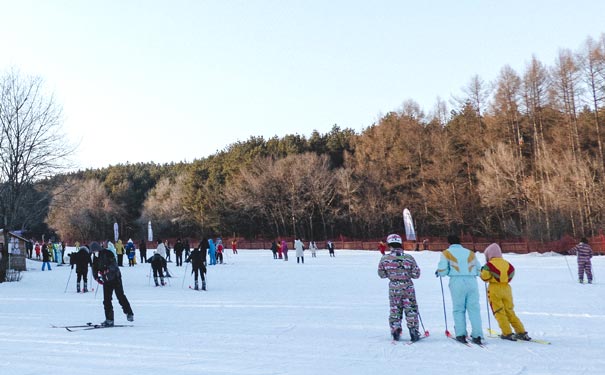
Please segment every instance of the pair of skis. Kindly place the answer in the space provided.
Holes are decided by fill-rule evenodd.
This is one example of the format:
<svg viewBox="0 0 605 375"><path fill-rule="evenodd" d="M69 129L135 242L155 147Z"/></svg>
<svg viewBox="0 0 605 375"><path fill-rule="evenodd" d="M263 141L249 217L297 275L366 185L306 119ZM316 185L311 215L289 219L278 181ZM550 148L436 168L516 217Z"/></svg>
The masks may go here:
<svg viewBox="0 0 605 375"><path fill-rule="evenodd" d="M472 345L478 346L482 348L486 348L485 344L482 343L480 344L472 342L472 340L468 341L468 339L466 342L458 341L456 337L454 337L447 329L445 332L446 337L451 339L455 341L460 344L470 347L474 346Z"/></svg>
<svg viewBox="0 0 605 375"><path fill-rule="evenodd" d="M424 335L419 337L420 338L416 341L412 341L410 340L408 341L392 340L392 344L395 345L399 342L403 342L406 345L411 345L421 340L429 337L430 335L429 331L424 330Z"/></svg>
<svg viewBox="0 0 605 375"><path fill-rule="evenodd" d="M459 341L447 330L446 329L445 334L447 337L452 339L459 343L471 347L469 346L476 345L484 348L487 346L484 344L480 344L472 343L472 341L469 341L465 343ZM533 338L530 340L514 340L517 342L524 342L540 344L545 345L550 345L551 343L550 341L538 339L533 339ZM489 329L488 330L489 333L488 337L491 338L500 338L493 330Z"/></svg>
<svg viewBox="0 0 605 375"><path fill-rule="evenodd" d="M63 326L51 325L52 328L63 328L70 332L99 329L119 327L133 327L133 325L123 324L116 324L112 326L105 326L101 324L94 324L90 322L87 323L82 325L67 325Z"/></svg>

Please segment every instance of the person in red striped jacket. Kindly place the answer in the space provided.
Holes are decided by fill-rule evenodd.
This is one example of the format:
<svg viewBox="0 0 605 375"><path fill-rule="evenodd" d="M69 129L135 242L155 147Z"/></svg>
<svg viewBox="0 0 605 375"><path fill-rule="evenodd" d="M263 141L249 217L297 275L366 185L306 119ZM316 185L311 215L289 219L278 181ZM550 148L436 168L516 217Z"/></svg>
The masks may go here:
<svg viewBox="0 0 605 375"><path fill-rule="evenodd" d="M579 244L574 247L567 252L570 254L577 254L578 272L578 277L579 283L583 283L584 273L586 273L587 280L590 285L593 279L591 261L593 251L586 238L582 237Z"/></svg>

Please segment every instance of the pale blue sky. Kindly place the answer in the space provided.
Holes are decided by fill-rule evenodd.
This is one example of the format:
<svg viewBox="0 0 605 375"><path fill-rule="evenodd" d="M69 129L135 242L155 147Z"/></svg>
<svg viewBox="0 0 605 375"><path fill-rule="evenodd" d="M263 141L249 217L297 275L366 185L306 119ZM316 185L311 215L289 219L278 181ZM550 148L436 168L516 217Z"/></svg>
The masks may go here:
<svg viewBox="0 0 605 375"><path fill-rule="evenodd" d="M326 134L334 124L360 131L389 111L398 110L406 99L416 100L428 114L439 96L448 102L476 73L486 81L493 81L502 67L508 64L521 73L533 54L544 63L551 66L560 47L577 50L589 36L597 39L605 30L605 1L594 0L422 1L276 1L106 0L102 1L0 0L0 72L16 66L23 74L41 75L64 109L64 129L72 143L80 144L74 160L80 168L101 167L117 163L188 161L215 153L232 143L254 136L271 137L297 133L308 137L314 129Z"/></svg>

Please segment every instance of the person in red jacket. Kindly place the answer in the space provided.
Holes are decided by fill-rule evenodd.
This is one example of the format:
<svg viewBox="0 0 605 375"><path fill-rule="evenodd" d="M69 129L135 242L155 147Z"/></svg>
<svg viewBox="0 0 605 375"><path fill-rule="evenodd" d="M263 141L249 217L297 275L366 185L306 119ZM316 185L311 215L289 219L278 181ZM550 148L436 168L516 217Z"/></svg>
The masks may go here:
<svg viewBox="0 0 605 375"><path fill-rule="evenodd" d="M382 241L380 241L378 245L378 248L381 254L384 256L387 248L386 244Z"/></svg>
<svg viewBox="0 0 605 375"><path fill-rule="evenodd" d="M37 241L35 244L35 248L36 258L38 260L42 258L40 258L41 254L41 247L39 243Z"/></svg>
<svg viewBox="0 0 605 375"><path fill-rule="evenodd" d="M232 250L233 254L238 254L237 247L237 241L234 239L233 239L231 244L232 246Z"/></svg>
<svg viewBox="0 0 605 375"><path fill-rule="evenodd" d="M216 249L216 253L217 261L219 264L223 264L223 255L224 247L222 243L222 240L219 238L217 241Z"/></svg>

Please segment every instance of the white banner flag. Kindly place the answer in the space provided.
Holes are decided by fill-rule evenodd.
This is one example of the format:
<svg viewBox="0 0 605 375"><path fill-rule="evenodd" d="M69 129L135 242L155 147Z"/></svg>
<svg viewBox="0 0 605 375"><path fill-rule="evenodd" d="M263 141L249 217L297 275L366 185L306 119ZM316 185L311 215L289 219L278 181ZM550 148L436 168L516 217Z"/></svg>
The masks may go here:
<svg viewBox="0 0 605 375"><path fill-rule="evenodd" d="M406 239L409 241L415 241L416 239L416 235L412 218L410 211L407 208L403 210L403 217L404 225L406 233Z"/></svg>
<svg viewBox="0 0 605 375"><path fill-rule="evenodd" d="M119 230L118 223L116 222L113 227L114 229L114 242L117 242L119 237Z"/></svg>
<svg viewBox="0 0 605 375"><path fill-rule="evenodd" d="M153 232L151 222L150 220L148 223L148 241L151 242L153 241Z"/></svg>

